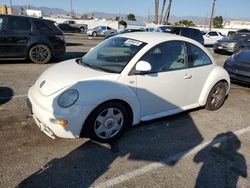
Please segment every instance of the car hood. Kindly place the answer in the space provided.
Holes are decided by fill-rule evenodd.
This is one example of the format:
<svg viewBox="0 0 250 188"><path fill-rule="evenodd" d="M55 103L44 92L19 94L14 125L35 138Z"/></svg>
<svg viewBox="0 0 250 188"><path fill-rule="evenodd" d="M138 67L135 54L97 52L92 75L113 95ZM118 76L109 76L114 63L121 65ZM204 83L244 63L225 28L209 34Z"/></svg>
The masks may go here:
<svg viewBox="0 0 250 188"><path fill-rule="evenodd" d="M89 67L86 67L77 63L75 58L74 59L59 63L51 67L44 72L37 80L35 84L35 86L38 90L41 95L48 96L53 94L64 88L71 86L76 83L81 81L101 79L104 80L118 80L120 74L109 73L93 69Z"/></svg>
<svg viewBox="0 0 250 188"><path fill-rule="evenodd" d="M216 42L221 43L226 43L237 42L234 40L229 40L228 38L224 38L219 40Z"/></svg>
<svg viewBox="0 0 250 188"><path fill-rule="evenodd" d="M250 65L250 51L243 51L235 55L235 60L236 58L237 62L244 63Z"/></svg>

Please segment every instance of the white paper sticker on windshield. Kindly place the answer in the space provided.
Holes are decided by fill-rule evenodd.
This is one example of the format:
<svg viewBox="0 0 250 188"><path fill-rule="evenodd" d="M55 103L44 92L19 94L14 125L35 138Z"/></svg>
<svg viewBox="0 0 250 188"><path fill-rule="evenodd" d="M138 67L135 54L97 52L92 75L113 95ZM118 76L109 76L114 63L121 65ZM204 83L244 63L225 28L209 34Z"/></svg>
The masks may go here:
<svg viewBox="0 0 250 188"><path fill-rule="evenodd" d="M132 45L139 46L143 43L142 42L130 39L129 39L125 41L125 45L126 44Z"/></svg>

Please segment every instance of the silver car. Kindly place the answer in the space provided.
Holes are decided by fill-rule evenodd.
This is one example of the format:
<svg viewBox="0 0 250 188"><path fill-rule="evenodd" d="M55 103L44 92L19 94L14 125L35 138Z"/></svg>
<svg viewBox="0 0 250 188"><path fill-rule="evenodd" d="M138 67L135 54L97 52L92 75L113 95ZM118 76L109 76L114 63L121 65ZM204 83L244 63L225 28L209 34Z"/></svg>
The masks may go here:
<svg viewBox="0 0 250 188"><path fill-rule="evenodd" d="M237 32L237 33L232 34L226 38L219 40L215 43L214 48L214 52L217 53L223 52L233 54L231 53L241 51L247 49L247 45L248 41L250 38L250 34L248 33L241 33Z"/></svg>
<svg viewBox="0 0 250 188"><path fill-rule="evenodd" d="M112 35L117 33L117 30L113 29L113 28L106 26L99 26L97 27L96 27L92 29L87 30L87 35L92 36L101 36Z"/></svg>

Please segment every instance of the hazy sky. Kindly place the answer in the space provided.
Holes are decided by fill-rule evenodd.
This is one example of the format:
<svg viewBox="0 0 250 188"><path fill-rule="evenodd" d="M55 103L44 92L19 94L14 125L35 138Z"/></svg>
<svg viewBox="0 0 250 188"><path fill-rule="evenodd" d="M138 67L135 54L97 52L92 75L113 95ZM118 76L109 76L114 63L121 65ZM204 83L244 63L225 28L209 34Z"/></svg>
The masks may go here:
<svg viewBox="0 0 250 188"><path fill-rule="evenodd" d="M113 13L124 13L126 14L131 13L142 16L147 16L150 8L151 15L155 14L154 13L154 0L72 0L73 4L74 11L80 13L85 13L89 12L94 11ZM201 16L205 17L210 15L211 13L212 4L213 0L173 0L171 14L175 16ZM250 0L216 0L216 4L215 13L216 16L222 16L225 18L233 18L237 19L244 18L250 18L250 13L249 9L250 5ZM43 6L55 8L60 8L70 11L70 0L12 0L12 5L25 5L29 4L35 6ZM0 0L0 4L5 4L9 5L10 0ZM163 2L160 0L160 4Z"/></svg>

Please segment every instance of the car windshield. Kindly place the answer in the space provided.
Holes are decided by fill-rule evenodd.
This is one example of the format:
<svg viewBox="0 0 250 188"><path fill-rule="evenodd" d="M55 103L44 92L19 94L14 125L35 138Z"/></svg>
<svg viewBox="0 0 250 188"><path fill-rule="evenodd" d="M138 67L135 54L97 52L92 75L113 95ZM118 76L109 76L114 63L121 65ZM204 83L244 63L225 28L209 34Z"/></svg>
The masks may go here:
<svg viewBox="0 0 250 188"><path fill-rule="evenodd" d="M241 40L245 40L247 37L247 35L245 34L237 34L235 33L228 36L229 41L230 40L237 40L237 41Z"/></svg>
<svg viewBox="0 0 250 188"><path fill-rule="evenodd" d="M82 65L88 66L97 69L107 72L114 73L121 73L121 72L128 63L146 44L146 43L137 40L121 37L116 37L110 39L103 42L92 50L87 53L82 59Z"/></svg>

